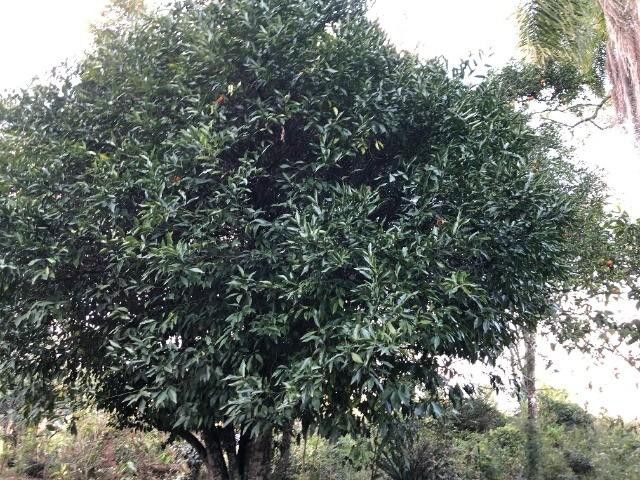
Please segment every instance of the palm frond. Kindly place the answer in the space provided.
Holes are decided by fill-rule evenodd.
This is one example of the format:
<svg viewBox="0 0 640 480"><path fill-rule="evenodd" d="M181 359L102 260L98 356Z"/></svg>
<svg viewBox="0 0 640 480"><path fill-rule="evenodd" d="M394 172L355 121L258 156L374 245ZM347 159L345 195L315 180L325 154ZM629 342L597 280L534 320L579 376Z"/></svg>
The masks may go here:
<svg viewBox="0 0 640 480"><path fill-rule="evenodd" d="M566 62L575 65L584 75L602 78L602 56L606 38L606 30L603 13L596 0L525 0L521 3L518 13L518 20L520 32L520 45L529 59L536 63L541 64L550 61Z"/></svg>

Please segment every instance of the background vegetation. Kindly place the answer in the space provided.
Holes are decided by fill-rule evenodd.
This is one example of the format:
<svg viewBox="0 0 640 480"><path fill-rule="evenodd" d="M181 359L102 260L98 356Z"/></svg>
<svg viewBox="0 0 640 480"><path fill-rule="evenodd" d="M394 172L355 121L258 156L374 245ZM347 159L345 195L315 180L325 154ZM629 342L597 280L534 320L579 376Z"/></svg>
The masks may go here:
<svg viewBox="0 0 640 480"><path fill-rule="evenodd" d="M357 441L345 436L333 442L314 436L294 442L292 464L284 478L304 480L363 480L371 478L441 480L511 480L521 478L525 468L524 415L519 412L510 415L501 413L487 396L482 395L459 406L446 408L440 417L403 425L387 444L378 444L375 436ZM167 435L109 427L107 415L88 411L78 416L71 431L61 423L7 429L9 416L2 416L4 432L0 452L0 478L97 479L197 479L200 463L189 446L182 442L170 442ZM640 476L640 425L605 416L594 416L568 400L564 392L542 388L538 396L540 411L538 422L541 442L541 480L637 480Z"/></svg>

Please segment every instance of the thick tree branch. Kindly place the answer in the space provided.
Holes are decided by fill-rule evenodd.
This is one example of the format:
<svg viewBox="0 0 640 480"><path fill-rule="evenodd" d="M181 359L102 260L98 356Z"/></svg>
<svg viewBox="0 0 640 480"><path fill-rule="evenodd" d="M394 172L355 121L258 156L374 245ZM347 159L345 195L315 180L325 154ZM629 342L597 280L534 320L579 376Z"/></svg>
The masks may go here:
<svg viewBox="0 0 640 480"><path fill-rule="evenodd" d="M182 438L193 447L201 458L206 458L207 452L205 447L203 444L195 435L188 431L184 430L175 433Z"/></svg>

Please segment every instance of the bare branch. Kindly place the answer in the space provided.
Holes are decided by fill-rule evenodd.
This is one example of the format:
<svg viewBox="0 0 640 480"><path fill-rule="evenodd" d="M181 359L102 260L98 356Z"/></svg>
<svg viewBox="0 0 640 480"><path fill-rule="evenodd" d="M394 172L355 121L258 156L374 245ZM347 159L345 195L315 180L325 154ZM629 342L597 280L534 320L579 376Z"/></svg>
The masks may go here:
<svg viewBox="0 0 640 480"><path fill-rule="evenodd" d="M604 130L610 127L600 125L595 121L603 107L604 107L611 98L610 95L603 97L602 101L596 104L580 104L587 107L591 106L595 107L591 115L584 117L573 123L569 123L545 116L545 120L565 127L570 129L574 129L583 124L588 123L601 130ZM551 113L555 112L562 113L571 113L578 105L564 109L547 109L534 113L534 115L540 115L544 113Z"/></svg>

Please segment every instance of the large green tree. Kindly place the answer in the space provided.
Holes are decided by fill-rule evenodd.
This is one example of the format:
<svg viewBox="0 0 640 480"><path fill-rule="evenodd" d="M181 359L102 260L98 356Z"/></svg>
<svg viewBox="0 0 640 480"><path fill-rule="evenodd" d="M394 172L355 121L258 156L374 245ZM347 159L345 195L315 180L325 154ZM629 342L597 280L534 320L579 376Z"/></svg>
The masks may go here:
<svg viewBox="0 0 640 480"><path fill-rule="evenodd" d="M513 109L502 83L492 78L471 88L463 80L464 66L450 75L445 65L419 60L390 46L378 26L366 19L363 0L230 0L223 2L184 2L160 14L135 16L98 35L94 51L77 66L48 83L2 99L0 117L0 373L34 418L49 410L58 396L81 393L126 424L158 428L188 440L204 458L211 478L268 478L274 435L295 420L325 436L362 432L392 416L424 409L443 384L441 365L449 358L491 361L514 339L517 330L545 312L553 284L570 273L570 237L582 226L587 180L558 156L559 149L527 127L527 118Z"/></svg>

